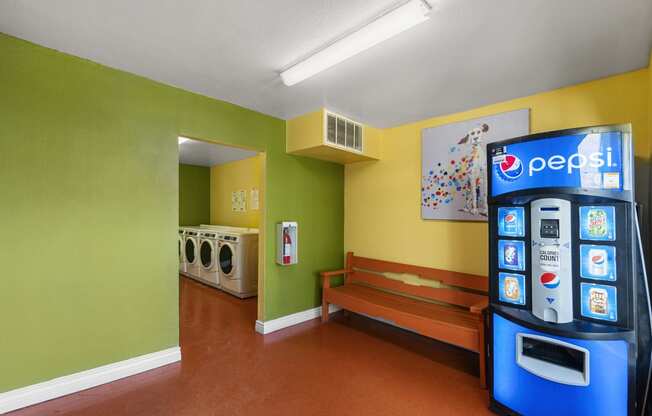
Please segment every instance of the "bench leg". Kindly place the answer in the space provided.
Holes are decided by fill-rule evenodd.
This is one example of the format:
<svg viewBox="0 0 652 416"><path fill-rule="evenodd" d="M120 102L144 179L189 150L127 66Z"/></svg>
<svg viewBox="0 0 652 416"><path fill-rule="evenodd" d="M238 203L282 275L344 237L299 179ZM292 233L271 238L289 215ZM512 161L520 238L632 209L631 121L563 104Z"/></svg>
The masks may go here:
<svg viewBox="0 0 652 416"><path fill-rule="evenodd" d="M324 323L328 322L329 318L329 305L327 301L325 300L323 300L322 305L322 314L321 319L322 317L322 323Z"/></svg>
<svg viewBox="0 0 652 416"><path fill-rule="evenodd" d="M479 346L478 350L479 354L479 367L480 385L482 389L486 389L486 359L485 336L485 332L484 317L482 317L478 327L478 334Z"/></svg>

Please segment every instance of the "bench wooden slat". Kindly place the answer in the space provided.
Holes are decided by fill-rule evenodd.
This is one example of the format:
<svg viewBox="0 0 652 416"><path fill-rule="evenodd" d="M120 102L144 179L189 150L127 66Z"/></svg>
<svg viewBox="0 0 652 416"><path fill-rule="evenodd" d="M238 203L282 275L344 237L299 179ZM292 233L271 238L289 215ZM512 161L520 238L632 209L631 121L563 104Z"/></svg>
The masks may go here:
<svg viewBox="0 0 652 416"><path fill-rule="evenodd" d="M333 290L352 293L361 298L367 296L371 298L382 300L383 304L393 305L398 309L405 309L412 313L421 315L434 320L443 320L460 326L464 326L472 328L476 327L479 319L478 315L469 313L468 311L461 308L426 302L396 294L382 291L378 289L357 284L350 284L334 288Z"/></svg>
<svg viewBox="0 0 652 416"><path fill-rule="evenodd" d="M431 316L425 316L413 309L387 301L387 298L379 297L366 293L362 296L354 291L341 289L358 285L346 285L341 287L330 289L327 295L327 301L338 305L345 309L358 313L362 313L392 321L397 325L416 331L422 335L437 339L475 352L478 352L478 339L477 322L475 327L464 322L451 322L447 320L437 319Z"/></svg>
<svg viewBox="0 0 652 416"><path fill-rule="evenodd" d="M395 291L419 297L443 302L468 308L481 302L487 298L486 296L447 288L435 288L424 286L417 286L408 284L379 275L358 270L348 276L351 282L362 282L373 286Z"/></svg>
<svg viewBox="0 0 652 416"><path fill-rule="evenodd" d="M480 291L484 292L488 292L488 279L484 276L424 267L386 261L355 256L352 256L352 265L354 269L363 269L380 273L385 272L408 274L419 275L421 278L440 281L447 285L461 287Z"/></svg>

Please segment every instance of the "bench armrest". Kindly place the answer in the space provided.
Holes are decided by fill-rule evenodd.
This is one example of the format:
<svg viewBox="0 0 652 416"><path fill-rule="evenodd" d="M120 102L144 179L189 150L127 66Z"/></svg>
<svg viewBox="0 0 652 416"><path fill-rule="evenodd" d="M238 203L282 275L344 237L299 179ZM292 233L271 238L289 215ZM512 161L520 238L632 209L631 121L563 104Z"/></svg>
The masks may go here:
<svg viewBox="0 0 652 416"><path fill-rule="evenodd" d="M349 272L347 271L349 270L343 269L340 270L332 271L321 272L320 274L322 277L323 278L334 276L343 275Z"/></svg>
<svg viewBox="0 0 652 416"><path fill-rule="evenodd" d="M474 313L475 314L482 314L488 306L488 299L485 299L475 304L470 306L470 312Z"/></svg>
<svg viewBox="0 0 652 416"><path fill-rule="evenodd" d="M330 286L330 278L334 276L345 275L351 271L344 269L339 269L341 270L331 271L321 272L320 274L322 278L322 288L329 288Z"/></svg>

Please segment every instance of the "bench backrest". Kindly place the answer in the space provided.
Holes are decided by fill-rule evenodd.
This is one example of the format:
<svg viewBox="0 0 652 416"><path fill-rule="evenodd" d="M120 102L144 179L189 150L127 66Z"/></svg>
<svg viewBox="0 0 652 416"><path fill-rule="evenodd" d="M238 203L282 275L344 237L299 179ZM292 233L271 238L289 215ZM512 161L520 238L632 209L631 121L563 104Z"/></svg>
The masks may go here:
<svg viewBox="0 0 652 416"><path fill-rule="evenodd" d="M359 282L383 289L418 297L460 306L467 308L486 299L488 290L488 278L484 276L463 273L398 263L356 256L351 251L347 255L347 268L349 272L345 280L345 284ZM381 273L388 273L415 275L424 280L436 281L449 287L433 287L421 285L408 284L398 280L388 278Z"/></svg>

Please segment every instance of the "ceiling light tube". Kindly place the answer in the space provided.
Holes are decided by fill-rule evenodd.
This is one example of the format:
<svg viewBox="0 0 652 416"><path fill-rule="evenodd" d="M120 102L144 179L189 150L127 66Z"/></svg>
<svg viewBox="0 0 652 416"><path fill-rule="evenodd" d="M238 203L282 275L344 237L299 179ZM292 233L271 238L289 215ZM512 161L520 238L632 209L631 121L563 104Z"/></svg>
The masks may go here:
<svg viewBox="0 0 652 416"><path fill-rule="evenodd" d="M425 0L411 0L395 8L390 10L368 24L327 46L307 58L285 70L280 75L285 85L291 86L329 68L410 28L429 19L430 6Z"/></svg>

